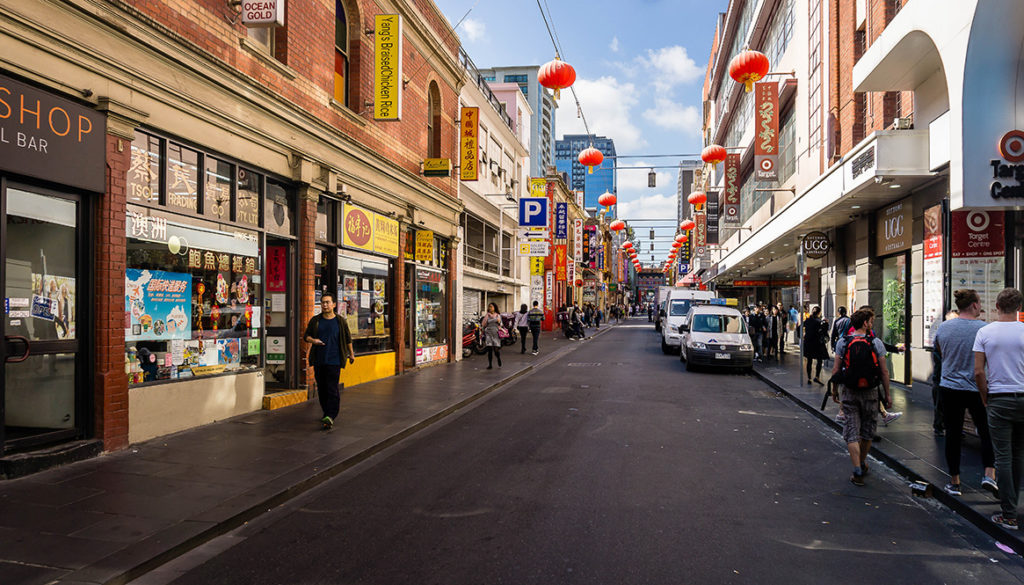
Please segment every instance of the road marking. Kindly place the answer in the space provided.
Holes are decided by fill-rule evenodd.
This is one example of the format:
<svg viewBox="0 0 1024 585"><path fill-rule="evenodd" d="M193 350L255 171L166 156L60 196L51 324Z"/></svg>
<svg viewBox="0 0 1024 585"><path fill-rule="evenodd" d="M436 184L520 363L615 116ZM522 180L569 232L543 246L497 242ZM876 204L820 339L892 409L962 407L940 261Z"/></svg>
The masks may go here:
<svg viewBox="0 0 1024 585"><path fill-rule="evenodd" d="M579 362L581 363L568 363L566 367L598 367L602 365L601 363L585 363Z"/></svg>
<svg viewBox="0 0 1024 585"><path fill-rule="evenodd" d="M765 417L782 418L790 420L796 420L799 418L795 416L780 415L760 413L752 411L741 410L737 412L740 414Z"/></svg>

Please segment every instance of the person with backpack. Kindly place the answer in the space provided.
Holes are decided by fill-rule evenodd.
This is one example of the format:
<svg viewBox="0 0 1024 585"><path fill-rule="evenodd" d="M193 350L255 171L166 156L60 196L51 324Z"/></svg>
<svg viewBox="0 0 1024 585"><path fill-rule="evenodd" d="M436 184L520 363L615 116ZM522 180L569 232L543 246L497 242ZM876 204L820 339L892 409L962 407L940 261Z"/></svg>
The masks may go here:
<svg viewBox="0 0 1024 585"><path fill-rule="evenodd" d="M879 394L877 389L880 384L884 391L884 403L891 408L892 401L888 373L885 361L886 350L881 340L870 334L875 316L872 310L862 309L855 312L850 320L855 331L839 340L833 371L833 378L841 384L841 410L845 416L843 434L854 469L849 481L855 485L863 487L868 470L866 462L877 427L879 411Z"/></svg>
<svg viewBox="0 0 1024 585"><path fill-rule="evenodd" d="M544 312L539 307L539 301L533 301L531 310L527 313L528 327L533 340L532 351L532 355L537 355L539 352L538 340L540 336L542 323L544 319Z"/></svg>
<svg viewBox="0 0 1024 585"><path fill-rule="evenodd" d="M810 316L804 321L803 347L803 353L806 363L807 385L814 383L825 385L820 379L820 374L823 367L823 361L830 357L826 346L827 332L827 327L821 319L821 307L814 306ZM814 378L811 379L812 363L817 360Z"/></svg>
<svg viewBox="0 0 1024 585"><path fill-rule="evenodd" d="M990 517L992 522L1008 530L1018 531L1018 518L1017 509L1022 472L1024 468L1024 448L1021 444L1024 433L1024 323L1018 321L1022 303L1022 292L1013 288L1005 288L996 297L997 320L978 330L974 343L974 377L983 403L987 406L989 426L995 457L1001 512Z"/></svg>
<svg viewBox="0 0 1024 585"><path fill-rule="evenodd" d="M945 455L951 479L944 489L949 495L962 496L960 476L961 447L965 410L970 412L980 440L984 472L981 485L998 497L998 490L995 478L995 458L987 422L987 415L974 376L974 358L973 349L977 332L987 324L977 318L981 315L980 297L975 290L963 289L954 292L954 301L959 311L956 318L942 322L936 330L933 347L940 360L940 373L939 389L944 415L944 428L949 430L945 440Z"/></svg>

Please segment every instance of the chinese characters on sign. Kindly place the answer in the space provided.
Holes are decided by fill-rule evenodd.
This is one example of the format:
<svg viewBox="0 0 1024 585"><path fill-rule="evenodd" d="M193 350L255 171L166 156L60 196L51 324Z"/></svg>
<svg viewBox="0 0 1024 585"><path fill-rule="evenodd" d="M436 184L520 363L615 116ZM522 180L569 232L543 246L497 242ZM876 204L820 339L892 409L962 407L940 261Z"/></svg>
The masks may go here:
<svg viewBox="0 0 1024 585"><path fill-rule="evenodd" d="M478 181L478 164L477 160L479 125L479 107L463 107L461 111L460 132L460 177L462 181Z"/></svg>
<svg viewBox="0 0 1024 585"><path fill-rule="evenodd" d="M563 281L567 279L567 261L566 244L555 245L555 278L558 280Z"/></svg>
<svg viewBox="0 0 1024 585"><path fill-rule="evenodd" d="M583 220L578 218L574 220L574 227L573 232L574 239L573 256L577 262L581 261L583 249Z"/></svg>
<svg viewBox="0 0 1024 585"><path fill-rule="evenodd" d="M429 262L433 260L434 242L434 232L430 230L417 230L415 241L415 256L417 261L422 261Z"/></svg>
<svg viewBox="0 0 1024 585"><path fill-rule="evenodd" d="M395 14L379 14L374 17L375 54L374 59L374 118L378 120L400 120L402 111L402 63L403 43L402 16Z"/></svg>
<svg viewBox="0 0 1024 585"><path fill-rule="evenodd" d="M768 181L778 181L777 169L779 141L778 82L763 82L755 84L755 136L754 145L755 167L755 176L757 180Z"/></svg>
<svg viewBox="0 0 1024 585"><path fill-rule="evenodd" d="M567 239L568 205L566 202L558 202L556 205L555 232L554 239L563 240Z"/></svg>
<svg viewBox="0 0 1024 585"><path fill-rule="evenodd" d="M723 201L721 207L722 225L738 225L741 223L740 218L740 179L739 175L740 163L740 154L735 153L726 155L724 174L724 186Z"/></svg>
<svg viewBox="0 0 1024 585"><path fill-rule="evenodd" d="M373 225L369 213L352 205L346 204L344 207L343 240L343 244L348 247L370 251L373 251Z"/></svg>
<svg viewBox="0 0 1024 585"><path fill-rule="evenodd" d="M696 225L693 231L694 239L694 257L702 259L702 266L706 266L709 259L707 244L707 226L706 215L702 213L698 213L694 215L694 220Z"/></svg>

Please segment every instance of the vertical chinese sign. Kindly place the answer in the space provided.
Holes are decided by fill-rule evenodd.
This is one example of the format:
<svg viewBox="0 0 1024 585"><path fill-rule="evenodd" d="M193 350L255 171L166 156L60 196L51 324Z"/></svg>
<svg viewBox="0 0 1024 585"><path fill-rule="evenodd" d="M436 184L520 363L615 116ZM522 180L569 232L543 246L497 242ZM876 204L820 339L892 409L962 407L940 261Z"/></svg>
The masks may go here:
<svg viewBox="0 0 1024 585"><path fill-rule="evenodd" d="M567 253L565 244L559 244L555 246L555 279L559 281L563 281L567 280Z"/></svg>
<svg viewBox="0 0 1024 585"><path fill-rule="evenodd" d="M702 267L706 267L708 259L707 240L707 219L705 213L698 213L693 216L696 225L693 231L694 239L694 255L702 260Z"/></svg>
<svg viewBox="0 0 1024 585"><path fill-rule="evenodd" d="M721 207L722 225L740 225L740 187L739 180L740 154L735 153L726 155L724 171L724 190L722 203Z"/></svg>
<svg viewBox="0 0 1024 585"><path fill-rule="evenodd" d="M719 195L717 191L709 191L707 194L706 210L707 222L707 245L716 245L720 244L719 231Z"/></svg>
<svg viewBox="0 0 1024 585"><path fill-rule="evenodd" d="M415 258L417 261L432 262L434 253L434 232L430 230L416 230L415 243Z"/></svg>
<svg viewBox="0 0 1024 585"><path fill-rule="evenodd" d="M402 59L403 45L402 16L395 14L378 14L374 20L375 51L374 58L374 119L379 120L389 120L396 121L401 119L402 103Z"/></svg>
<svg viewBox="0 0 1024 585"><path fill-rule="evenodd" d="M755 84L755 138L754 142L755 176L757 180L766 181L778 181L778 175L777 169L779 142L779 123L778 82L764 82Z"/></svg>
<svg viewBox="0 0 1024 585"><path fill-rule="evenodd" d="M479 126L479 107L463 107L461 111L460 134L460 177L462 181L478 181L478 165L477 161Z"/></svg>
<svg viewBox="0 0 1024 585"><path fill-rule="evenodd" d="M556 203L555 226L555 233L554 238L557 240L566 240L568 237L568 205L565 201Z"/></svg>

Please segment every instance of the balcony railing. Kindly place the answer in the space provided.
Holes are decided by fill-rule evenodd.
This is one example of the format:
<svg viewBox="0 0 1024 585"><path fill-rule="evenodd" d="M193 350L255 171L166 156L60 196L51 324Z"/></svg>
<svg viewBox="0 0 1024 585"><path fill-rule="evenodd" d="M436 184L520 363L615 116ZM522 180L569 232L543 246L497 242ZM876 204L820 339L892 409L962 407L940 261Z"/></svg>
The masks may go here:
<svg viewBox="0 0 1024 585"><path fill-rule="evenodd" d="M460 49L459 54L460 63L476 82L478 87L485 97L507 126L514 131L513 123L504 106L495 96L488 83L483 77L475 65L464 50Z"/></svg>

